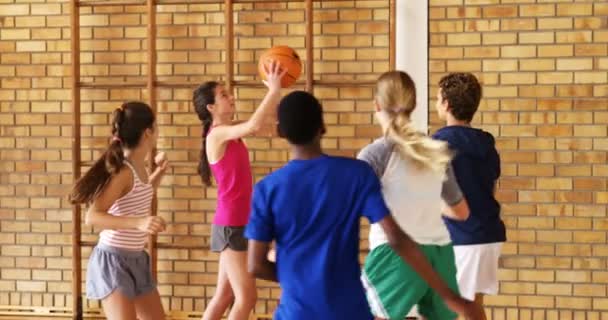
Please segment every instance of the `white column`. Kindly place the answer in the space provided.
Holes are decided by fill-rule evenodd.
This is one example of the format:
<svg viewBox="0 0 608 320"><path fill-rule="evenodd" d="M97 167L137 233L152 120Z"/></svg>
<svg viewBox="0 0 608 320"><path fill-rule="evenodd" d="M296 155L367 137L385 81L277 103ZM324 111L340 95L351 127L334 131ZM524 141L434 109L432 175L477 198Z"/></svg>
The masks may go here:
<svg viewBox="0 0 608 320"><path fill-rule="evenodd" d="M417 108L411 117L417 129L426 133L428 129L428 99L429 95L428 90L428 49L429 45L428 32L428 0L397 0L396 5L396 69L407 72L413 79L417 88Z"/></svg>
<svg viewBox="0 0 608 320"><path fill-rule="evenodd" d="M412 116L412 120L418 130L423 132L428 133L428 112L429 108L428 103L428 49L429 45L428 32L428 0L396 0L396 68L406 72L413 78L416 86L417 106ZM416 308L407 316L418 316Z"/></svg>

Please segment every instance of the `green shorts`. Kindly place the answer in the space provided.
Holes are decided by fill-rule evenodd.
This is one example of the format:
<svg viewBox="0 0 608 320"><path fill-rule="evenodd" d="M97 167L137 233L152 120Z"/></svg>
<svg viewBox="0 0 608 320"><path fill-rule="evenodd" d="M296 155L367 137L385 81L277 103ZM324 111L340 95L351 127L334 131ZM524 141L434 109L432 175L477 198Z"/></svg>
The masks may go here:
<svg viewBox="0 0 608 320"><path fill-rule="evenodd" d="M457 314L451 311L445 304L440 296L434 292L420 276L396 254L388 244L384 244L373 249L366 259L362 276L362 280L366 290L367 298L374 316L387 319L404 319L414 306L418 304L418 312L428 320L452 320L457 318ZM418 245L420 249L436 271L452 290L458 292L455 261L452 245Z"/></svg>

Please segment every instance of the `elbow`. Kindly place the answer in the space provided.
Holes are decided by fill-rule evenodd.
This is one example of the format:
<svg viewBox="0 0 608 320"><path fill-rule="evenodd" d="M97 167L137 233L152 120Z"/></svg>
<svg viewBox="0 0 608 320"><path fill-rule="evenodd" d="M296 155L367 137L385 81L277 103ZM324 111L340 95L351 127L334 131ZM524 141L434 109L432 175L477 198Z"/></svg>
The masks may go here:
<svg viewBox="0 0 608 320"><path fill-rule="evenodd" d="M461 204L459 207L458 217L463 221L468 219L470 215L470 209L468 205L468 203L464 197Z"/></svg>
<svg viewBox="0 0 608 320"><path fill-rule="evenodd" d="M261 122L257 119L256 120L255 116L253 117L247 121L240 124L244 126L243 130L240 134L240 136L248 136L256 133L260 131L263 127Z"/></svg>
<svg viewBox="0 0 608 320"><path fill-rule="evenodd" d="M249 126L249 130L248 131L253 134L258 132L262 130L263 126L261 122L253 120L250 124Z"/></svg>
<svg viewBox="0 0 608 320"><path fill-rule="evenodd" d="M452 216L453 216L455 220L462 221L466 221L468 218L470 214L468 210L456 210L458 211L454 211Z"/></svg>
<svg viewBox="0 0 608 320"><path fill-rule="evenodd" d="M400 231L392 235L387 237L388 243L391 248L396 252L398 253L407 252L408 250L407 246L414 242L407 240L411 240L408 235L403 232L404 231L398 230Z"/></svg>
<svg viewBox="0 0 608 320"><path fill-rule="evenodd" d="M402 243L393 239L388 239L388 243L391 248L396 252L400 252L400 248L402 245Z"/></svg>
<svg viewBox="0 0 608 320"><path fill-rule="evenodd" d="M261 278L262 273L263 273L262 269L260 265L255 263L248 263L248 272L255 278Z"/></svg>
<svg viewBox="0 0 608 320"><path fill-rule="evenodd" d="M96 220L95 218L95 214L92 210L88 210L84 218L85 225L90 226L94 226Z"/></svg>
<svg viewBox="0 0 608 320"><path fill-rule="evenodd" d="M467 208L467 210L463 212L460 216L460 217L462 221L466 221L469 218L470 214L469 210Z"/></svg>
<svg viewBox="0 0 608 320"><path fill-rule="evenodd" d="M412 258L412 254L416 249L416 244L409 236L405 235L398 238L389 239L388 243L392 250L405 261L409 262Z"/></svg>
<svg viewBox="0 0 608 320"><path fill-rule="evenodd" d="M468 205L467 201L463 198L461 201L454 205L449 207L446 207L444 210L446 216L451 219L459 221L463 221L467 220L470 214L469 206Z"/></svg>

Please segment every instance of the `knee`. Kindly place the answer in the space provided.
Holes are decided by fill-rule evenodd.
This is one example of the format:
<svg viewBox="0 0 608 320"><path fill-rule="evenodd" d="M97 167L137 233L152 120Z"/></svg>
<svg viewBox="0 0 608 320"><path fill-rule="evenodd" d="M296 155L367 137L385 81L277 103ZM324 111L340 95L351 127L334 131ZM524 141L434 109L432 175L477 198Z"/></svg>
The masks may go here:
<svg viewBox="0 0 608 320"><path fill-rule="evenodd" d="M257 292L254 288L254 290L250 290L249 292L243 292L243 294L237 295L235 298L235 304L237 304L245 308L252 309L254 308L257 301Z"/></svg>
<svg viewBox="0 0 608 320"><path fill-rule="evenodd" d="M230 290L225 290L221 291L217 291L214 295L214 299L218 302L217 303L224 305L228 305L234 301L235 297L232 291Z"/></svg>

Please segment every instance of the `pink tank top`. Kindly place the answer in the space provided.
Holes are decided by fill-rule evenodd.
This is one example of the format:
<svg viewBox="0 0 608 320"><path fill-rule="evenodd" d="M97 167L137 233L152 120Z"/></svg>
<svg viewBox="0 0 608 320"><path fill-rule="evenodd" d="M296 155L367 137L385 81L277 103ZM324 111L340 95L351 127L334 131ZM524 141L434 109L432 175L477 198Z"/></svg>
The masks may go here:
<svg viewBox="0 0 608 320"><path fill-rule="evenodd" d="M218 162L209 165L214 176L218 186L218 196L216 213L212 224L223 226L244 226L248 223L251 205L252 191L253 184L248 151L242 139L237 140L231 140L227 143L225 152L222 158Z"/></svg>
<svg viewBox="0 0 608 320"><path fill-rule="evenodd" d="M129 162L125 161L125 165L132 171L134 177L133 188L127 194L115 201L108 211L111 214L115 216L132 217L141 217L150 215L152 202L154 191L151 184L142 182L139 178L135 170ZM131 229L119 229L115 230L103 230L100 234L99 243L114 247L139 251L144 250L145 244L147 240L147 233L142 231Z"/></svg>

